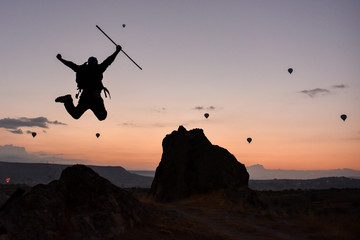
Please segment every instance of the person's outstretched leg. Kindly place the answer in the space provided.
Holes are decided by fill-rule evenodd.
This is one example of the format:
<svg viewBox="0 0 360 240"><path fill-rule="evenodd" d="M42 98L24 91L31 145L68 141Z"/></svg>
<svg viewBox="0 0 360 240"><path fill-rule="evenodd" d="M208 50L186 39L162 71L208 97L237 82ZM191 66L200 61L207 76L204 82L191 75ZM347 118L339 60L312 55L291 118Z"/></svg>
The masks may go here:
<svg viewBox="0 0 360 240"><path fill-rule="evenodd" d="M55 99L55 102L59 102L64 103L64 105L68 113L75 119L79 119L87 109L90 109L85 105L87 104L82 104L80 100L79 103L76 108L73 103L73 100L70 94L67 95L63 96L61 96Z"/></svg>
<svg viewBox="0 0 360 240"><path fill-rule="evenodd" d="M92 103L92 106L90 108L98 119L98 120L102 121L106 119L107 115L107 112L105 108L103 99L100 97L97 98L96 97Z"/></svg>
<svg viewBox="0 0 360 240"><path fill-rule="evenodd" d="M64 103L68 101L73 101L71 96L69 93L68 95L60 96L55 99L55 103L56 102Z"/></svg>

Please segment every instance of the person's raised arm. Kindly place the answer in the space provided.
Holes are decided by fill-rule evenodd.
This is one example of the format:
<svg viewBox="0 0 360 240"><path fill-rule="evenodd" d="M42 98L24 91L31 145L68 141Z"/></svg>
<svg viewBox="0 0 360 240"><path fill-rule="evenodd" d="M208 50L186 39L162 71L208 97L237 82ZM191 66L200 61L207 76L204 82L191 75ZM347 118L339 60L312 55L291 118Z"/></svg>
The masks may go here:
<svg viewBox="0 0 360 240"><path fill-rule="evenodd" d="M116 46L116 51L102 62L101 65L104 69L102 70L106 71L105 70L108 66L112 64L112 63L115 59L118 54L122 49L123 48L119 45Z"/></svg>
<svg viewBox="0 0 360 240"><path fill-rule="evenodd" d="M76 72L78 67L79 66L74 63L70 61L66 60L62 58L61 54L57 54L57 56L56 56L58 60L59 60L65 65L70 68L74 71Z"/></svg>

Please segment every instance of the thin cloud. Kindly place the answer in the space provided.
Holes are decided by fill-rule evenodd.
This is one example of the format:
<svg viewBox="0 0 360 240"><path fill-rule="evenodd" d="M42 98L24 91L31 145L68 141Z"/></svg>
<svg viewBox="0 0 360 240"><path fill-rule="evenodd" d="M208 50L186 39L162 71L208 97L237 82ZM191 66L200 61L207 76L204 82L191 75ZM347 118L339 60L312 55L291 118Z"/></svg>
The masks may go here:
<svg viewBox="0 0 360 240"><path fill-rule="evenodd" d="M38 155L36 156L51 158L55 158L64 156L64 154L62 153L55 153L57 154L50 153L52 154L45 152L34 152L34 154Z"/></svg>
<svg viewBox="0 0 360 240"><path fill-rule="evenodd" d="M52 121L48 121L49 124L60 125L67 125L67 124L60 122L56 120L54 121L50 122Z"/></svg>
<svg viewBox="0 0 360 240"><path fill-rule="evenodd" d="M162 108L151 108L151 111L159 113L165 113L166 112L166 108L164 107L160 107Z"/></svg>
<svg viewBox="0 0 360 240"><path fill-rule="evenodd" d="M330 91L326 89L318 88L314 88L316 89L307 90L303 90L299 92L302 93L303 93L313 98L314 97L315 97L321 94L321 95L325 95L330 93Z"/></svg>
<svg viewBox="0 0 360 240"><path fill-rule="evenodd" d="M125 122L120 125L127 126L134 126L134 123L126 122Z"/></svg>
<svg viewBox="0 0 360 240"><path fill-rule="evenodd" d="M143 128L154 128L154 127L158 128L162 128L166 127L170 125L169 123L159 123L161 122L155 123L147 123L149 124L141 123L137 123L127 122L123 122L125 123L121 123L121 125L126 127Z"/></svg>
<svg viewBox="0 0 360 240"><path fill-rule="evenodd" d="M28 134L32 134L33 132L34 131L27 130L26 133Z"/></svg>
<svg viewBox="0 0 360 240"><path fill-rule="evenodd" d="M35 163L46 163L69 164L73 164L78 163L87 164L91 163L90 161L81 159L70 159L62 157L60 156L63 154L51 154L43 153L39 154L40 156L28 153L24 147L19 147L12 145L5 145L1 146L0 144L0 161L7 162L19 162L28 163L26 162ZM41 156L46 156L44 157L39 157Z"/></svg>
<svg viewBox="0 0 360 240"><path fill-rule="evenodd" d="M332 87L334 88L341 89L347 88L347 85L341 84L337 85L333 85Z"/></svg>
<svg viewBox="0 0 360 240"><path fill-rule="evenodd" d="M46 118L44 117L30 118L24 117L23 117L15 119L16 118L6 118L0 119L0 128L10 129L15 130L19 128L20 127L32 127L49 128L48 124L61 125L67 125L64 123L60 122L56 120L54 121L50 121Z"/></svg>
<svg viewBox="0 0 360 240"><path fill-rule="evenodd" d="M21 129L17 129L15 130L9 130L9 132L16 134L23 134L23 131Z"/></svg>
<svg viewBox="0 0 360 240"><path fill-rule="evenodd" d="M196 106L192 109L197 110L205 110L203 109L209 110L213 110L211 111L216 110L216 107L214 106L210 106L206 107L202 106Z"/></svg>

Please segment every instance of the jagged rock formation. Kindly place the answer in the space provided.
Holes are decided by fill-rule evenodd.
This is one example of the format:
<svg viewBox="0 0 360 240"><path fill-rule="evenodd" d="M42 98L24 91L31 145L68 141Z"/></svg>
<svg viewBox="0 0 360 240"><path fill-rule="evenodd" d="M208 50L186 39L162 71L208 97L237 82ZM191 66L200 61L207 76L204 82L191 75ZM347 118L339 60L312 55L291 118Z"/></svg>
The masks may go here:
<svg viewBox="0 0 360 240"><path fill-rule="evenodd" d="M211 144L204 134L202 129L195 129L188 131L181 125L176 132L174 131L163 139L163 152L160 164L157 168L151 188L150 193L157 201L171 201L181 199L197 193L203 193L217 189L235 189L248 186L249 175L244 165L237 161L235 157L225 149Z"/></svg>
<svg viewBox="0 0 360 240"><path fill-rule="evenodd" d="M128 229L141 222L146 215L146 211L141 203L126 191L115 186L106 179L101 177L91 169L82 165L75 165L64 170L61 175L60 179L52 182L47 185L38 184L28 192L16 197L6 203L0 212L0 239L94 239L116 239Z"/></svg>

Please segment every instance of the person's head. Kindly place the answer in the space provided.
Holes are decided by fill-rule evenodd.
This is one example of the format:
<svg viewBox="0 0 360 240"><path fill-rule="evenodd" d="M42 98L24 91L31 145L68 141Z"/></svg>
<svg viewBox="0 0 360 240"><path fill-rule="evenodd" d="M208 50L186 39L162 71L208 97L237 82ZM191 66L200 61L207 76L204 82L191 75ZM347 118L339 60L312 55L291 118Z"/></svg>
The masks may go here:
<svg viewBox="0 0 360 240"><path fill-rule="evenodd" d="M98 63L97 58L92 56L93 57L89 57L88 62L89 65L97 65Z"/></svg>

